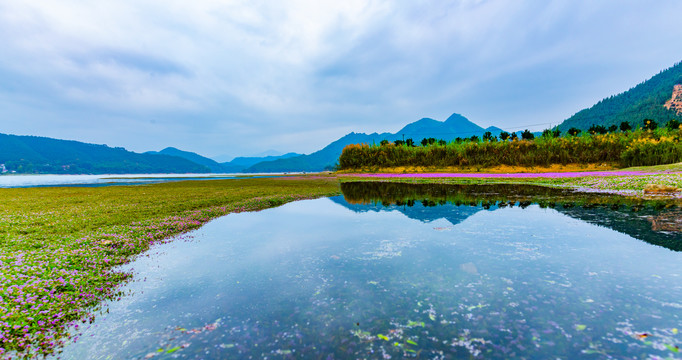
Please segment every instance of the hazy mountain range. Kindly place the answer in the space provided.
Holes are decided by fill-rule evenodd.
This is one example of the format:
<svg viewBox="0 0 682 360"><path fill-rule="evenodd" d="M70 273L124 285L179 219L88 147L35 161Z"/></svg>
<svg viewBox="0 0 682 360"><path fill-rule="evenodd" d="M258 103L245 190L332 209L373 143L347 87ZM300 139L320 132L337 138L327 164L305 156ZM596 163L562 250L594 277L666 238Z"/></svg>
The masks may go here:
<svg viewBox="0 0 682 360"><path fill-rule="evenodd" d="M238 157L228 162L221 162L193 153L169 147L157 152L135 153L122 148L32 136L23 136L0 134L0 165L0 170L22 173L87 174L106 173L201 173L274 172L317 171L333 169L344 147L349 144L366 143L378 143L382 140L394 141L412 138L417 144L424 138L451 140L476 135L480 137L487 131L498 136L502 129L495 127L484 128L455 113L443 122L426 117L411 123L394 133L349 133L319 150L307 155L292 153L274 156ZM671 119L682 117L682 61L623 93L606 98L589 108L580 111L557 126L564 132L572 127L586 130L592 125L619 125L624 121L630 122L633 127L640 125L644 118L655 119L661 126Z"/></svg>
<svg viewBox="0 0 682 360"><path fill-rule="evenodd" d="M160 155L167 155L179 157L207 167L209 168L211 173L233 173L246 172L245 169L264 161L271 161L289 158L302 155L295 153L289 153L277 156L245 157L237 157L228 162L224 162L220 163L214 160L192 152L185 151L172 147L168 147L158 152L151 151L143 154Z"/></svg>
<svg viewBox="0 0 682 360"><path fill-rule="evenodd" d="M368 134L352 132L333 142L322 149L313 153L285 159L261 162L246 169L251 172L275 172L298 171L311 171L330 170L334 168L345 145L363 143L371 144L386 140L392 141L412 138L417 144L424 138L431 138L452 140L458 137L465 138L473 135L482 136L487 130L494 134L499 134L501 129L495 127L483 128L470 121L462 115L455 113L444 121L439 121L429 118L423 118L407 125L395 133L376 133Z"/></svg>

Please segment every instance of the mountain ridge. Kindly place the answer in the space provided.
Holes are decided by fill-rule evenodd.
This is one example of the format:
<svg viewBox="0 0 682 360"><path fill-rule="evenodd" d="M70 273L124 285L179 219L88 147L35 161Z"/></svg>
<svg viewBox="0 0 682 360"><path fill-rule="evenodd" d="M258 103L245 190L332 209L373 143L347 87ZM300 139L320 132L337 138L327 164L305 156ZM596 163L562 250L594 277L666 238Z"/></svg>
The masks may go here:
<svg viewBox="0 0 682 360"><path fill-rule="evenodd" d="M418 144L423 138L432 138L448 140L453 140L458 137L464 138L475 135L480 137L489 129L501 129L494 127L485 129L458 113L454 113L444 121L440 121L430 118L422 118L406 125L395 133L375 133L369 134L352 132L334 141L323 148L310 154L284 159L262 162L247 168L244 172L279 172L302 171L309 172L327 170L333 170L344 147L350 144L366 143L367 144L378 143L383 140L393 141L411 138ZM499 131L493 134L498 135Z"/></svg>
<svg viewBox="0 0 682 360"><path fill-rule="evenodd" d="M601 125L607 127L613 125L620 126L621 122L629 122L632 127L640 126L644 119L654 119L659 125L664 125L668 120L679 118L681 114L664 106L674 95L675 85L682 85L682 61L662 71L648 79L621 93L607 97L590 107L579 111L558 125L558 129L564 132L573 127L583 130L586 130L593 125Z"/></svg>
<svg viewBox="0 0 682 360"><path fill-rule="evenodd" d="M165 173L206 173L211 170L207 167L179 157L166 155L142 154L129 151L121 147L110 147L106 145L93 144L70 140L64 140L35 136L0 134L0 161L9 172L26 173L82 174Z"/></svg>

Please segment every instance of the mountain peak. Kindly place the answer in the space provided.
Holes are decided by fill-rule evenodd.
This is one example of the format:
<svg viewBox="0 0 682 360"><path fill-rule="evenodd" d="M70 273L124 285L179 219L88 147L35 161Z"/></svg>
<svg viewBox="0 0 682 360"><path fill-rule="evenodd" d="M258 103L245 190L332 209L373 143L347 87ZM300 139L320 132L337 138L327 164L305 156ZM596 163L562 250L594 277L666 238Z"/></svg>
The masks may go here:
<svg viewBox="0 0 682 360"><path fill-rule="evenodd" d="M469 123L472 122L465 117L460 114L456 113L454 113L444 121L447 123L452 122L467 122Z"/></svg>

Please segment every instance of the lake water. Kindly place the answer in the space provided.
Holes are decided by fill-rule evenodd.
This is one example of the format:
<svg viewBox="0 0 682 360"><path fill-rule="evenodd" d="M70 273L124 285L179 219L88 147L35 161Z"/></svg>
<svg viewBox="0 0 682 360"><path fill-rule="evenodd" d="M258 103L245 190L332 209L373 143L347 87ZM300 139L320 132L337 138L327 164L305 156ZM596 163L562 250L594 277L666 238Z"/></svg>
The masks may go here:
<svg viewBox="0 0 682 360"><path fill-rule="evenodd" d="M361 358L384 359L409 357L433 359L505 358L618 358L678 358L682 339L682 268L680 208L666 202L648 203L605 197L580 197L562 191L534 188L343 184L344 196L297 202L258 212L226 215L189 234L192 238L158 246L129 265L137 275L125 288L129 295L114 303L61 354L63 359L156 359L293 358L326 359Z"/></svg>
<svg viewBox="0 0 682 360"><path fill-rule="evenodd" d="M230 179L242 178L246 176L253 177L269 177L274 175L250 174L126 174L120 175L105 174L103 175L4 175L0 176L0 188L35 187L63 186L94 187L118 185L136 185L188 180L207 180Z"/></svg>

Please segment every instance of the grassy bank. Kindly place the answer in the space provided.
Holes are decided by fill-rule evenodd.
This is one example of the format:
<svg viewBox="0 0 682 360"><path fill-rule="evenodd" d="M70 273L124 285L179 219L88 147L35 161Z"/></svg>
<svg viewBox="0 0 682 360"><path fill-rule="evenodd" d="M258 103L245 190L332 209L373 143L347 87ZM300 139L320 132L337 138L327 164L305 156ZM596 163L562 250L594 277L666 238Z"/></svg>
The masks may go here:
<svg viewBox="0 0 682 360"><path fill-rule="evenodd" d="M682 161L681 130L658 129L654 131L639 130L632 132L560 137L556 138L548 136L529 140L503 141L470 139L448 142L436 142L419 146L398 145L386 142L382 144L359 144L349 145L344 148L339 160L340 170L355 171L375 171L382 168L407 167L430 167L445 168L449 167L488 168L500 166L544 167L556 164L604 164L609 167L647 166L674 163Z"/></svg>
<svg viewBox="0 0 682 360"><path fill-rule="evenodd" d="M0 277L0 357L34 357L55 352L81 322L93 321L93 313L102 300L120 297L118 286L131 276L116 270L116 266L125 263L154 244L199 227L213 218L233 212L252 211L280 205L290 201L336 194L339 190L335 179L263 179L192 181L139 186L121 186L90 188L67 187L49 188L0 189Z"/></svg>

